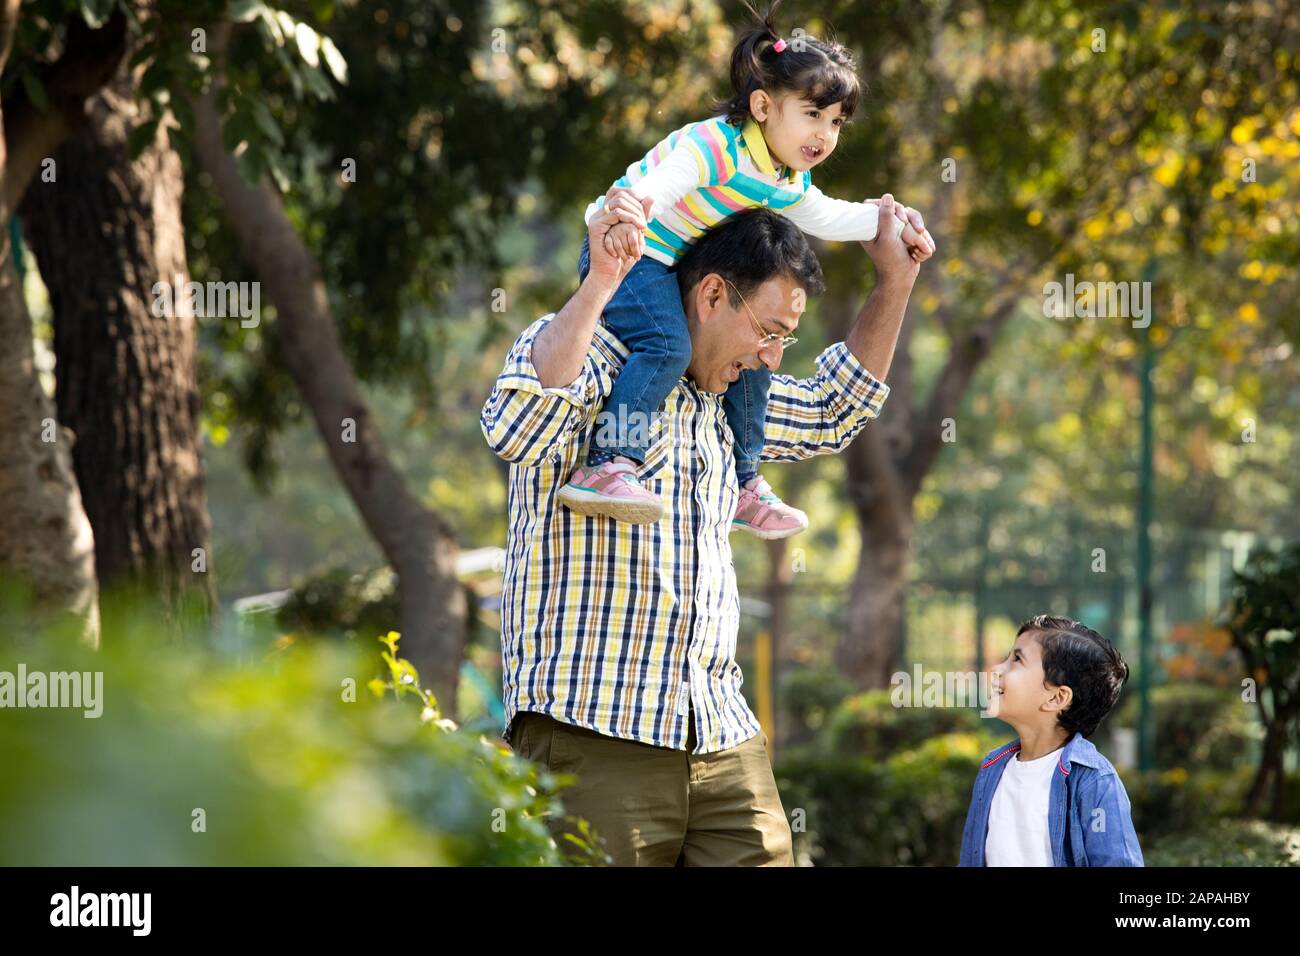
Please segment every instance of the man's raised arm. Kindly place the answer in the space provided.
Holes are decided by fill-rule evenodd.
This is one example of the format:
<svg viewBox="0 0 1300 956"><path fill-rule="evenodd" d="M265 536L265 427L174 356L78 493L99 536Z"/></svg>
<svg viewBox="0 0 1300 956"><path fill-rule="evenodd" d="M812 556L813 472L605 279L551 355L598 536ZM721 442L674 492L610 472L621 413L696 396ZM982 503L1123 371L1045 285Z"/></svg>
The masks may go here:
<svg viewBox="0 0 1300 956"><path fill-rule="evenodd" d="M504 367L480 413L480 427L489 446L500 458L525 468L556 460L576 430L585 422L601 397L600 384L589 361L595 327L604 307L633 262L610 256L603 238L613 224L633 214L618 211L616 197L612 210L592 219L589 229L592 265L582 285L558 314L539 319L521 333L508 353Z"/></svg>
<svg viewBox="0 0 1300 956"><path fill-rule="evenodd" d="M764 461L793 461L841 451L880 412L890 388L884 383L889 372L910 295L920 267L892 230L880 230L876 239L861 244L876 265L878 280L844 341L828 348L817 358L818 374L804 380L778 374L772 377L765 427L765 442L761 457ZM893 198L886 194L881 201L881 218L892 214ZM918 231L924 228L918 213L911 221Z"/></svg>
<svg viewBox="0 0 1300 956"><path fill-rule="evenodd" d="M605 247L605 234L619 221L639 222L641 228L645 228L644 207L627 190L616 188L610 190L603 211L590 220L588 238L590 264L588 273L577 292L537 336L533 344L532 361L543 387L565 387L572 383L581 372L593 339L595 327L604 309L635 261L612 256Z"/></svg>

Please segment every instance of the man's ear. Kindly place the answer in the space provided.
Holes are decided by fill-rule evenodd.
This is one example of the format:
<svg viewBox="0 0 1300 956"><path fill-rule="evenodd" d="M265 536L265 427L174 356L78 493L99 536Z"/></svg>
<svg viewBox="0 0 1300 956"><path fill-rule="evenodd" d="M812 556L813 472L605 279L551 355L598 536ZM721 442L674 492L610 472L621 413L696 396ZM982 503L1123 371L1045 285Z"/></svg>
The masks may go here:
<svg viewBox="0 0 1300 956"><path fill-rule="evenodd" d="M724 288L724 281L717 273L710 273L701 279L696 288L697 315L699 319L706 321L716 316L720 309Z"/></svg>
<svg viewBox="0 0 1300 956"><path fill-rule="evenodd" d="M770 95L764 90L758 89L751 92L749 102L750 111L755 120L761 123L766 121L773 105L773 101Z"/></svg>

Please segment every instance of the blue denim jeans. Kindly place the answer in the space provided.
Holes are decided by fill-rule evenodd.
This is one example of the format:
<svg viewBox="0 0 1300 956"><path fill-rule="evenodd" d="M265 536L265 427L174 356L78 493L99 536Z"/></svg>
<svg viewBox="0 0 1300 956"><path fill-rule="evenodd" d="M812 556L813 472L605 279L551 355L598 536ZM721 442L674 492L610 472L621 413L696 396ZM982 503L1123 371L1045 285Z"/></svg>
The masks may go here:
<svg viewBox="0 0 1300 956"><path fill-rule="evenodd" d="M675 271L645 254L627 274L603 312L608 329L628 347L630 354L612 389L604 410L610 427L603 430L598 422L590 450L604 449L643 463L648 449L648 425L660 411L669 392L684 374L691 356L691 342ZM757 474L764 439L763 432L771 373L766 367L755 370L744 370L723 396L724 411L734 439L737 477L742 484ZM590 266L589 242L584 240L578 268L580 280L585 279ZM606 445L602 431L614 433L618 439Z"/></svg>

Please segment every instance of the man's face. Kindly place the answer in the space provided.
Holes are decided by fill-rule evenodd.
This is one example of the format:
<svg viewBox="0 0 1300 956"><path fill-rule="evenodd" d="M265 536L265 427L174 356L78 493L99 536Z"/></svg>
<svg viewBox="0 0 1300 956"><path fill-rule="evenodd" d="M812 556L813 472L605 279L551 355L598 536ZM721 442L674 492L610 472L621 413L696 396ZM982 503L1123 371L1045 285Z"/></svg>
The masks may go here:
<svg viewBox="0 0 1300 956"><path fill-rule="evenodd" d="M783 349L779 342L761 346L763 334L795 335L806 298L804 289L792 279L780 276L768 280L733 307L728 294L730 287L720 275L712 273L703 278L688 295L686 306L692 341L692 357L686 372L701 390L720 394L738 379L742 369L755 369L764 366L776 372L783 356Z"/></svg>

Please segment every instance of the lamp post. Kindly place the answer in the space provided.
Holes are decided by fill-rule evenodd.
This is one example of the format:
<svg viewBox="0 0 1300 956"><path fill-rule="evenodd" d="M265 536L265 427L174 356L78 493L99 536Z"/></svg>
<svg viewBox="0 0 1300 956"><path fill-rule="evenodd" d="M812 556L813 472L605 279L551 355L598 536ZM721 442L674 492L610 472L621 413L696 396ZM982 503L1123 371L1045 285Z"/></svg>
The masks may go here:
<svg viewBox="0 0 1300 956"><path fill-rule="evenodd" d="M1139 685L1138 767L1142 771L1149 771L1154 764L1150 699L1152 654L1151 613L1152 609L1150 524L1152 515L1153 467L1153 378L1155 358L1151 337L1155 316L1155 298L1152 284L1158 271L1154 257L1144 267L1142 281L1152 290L1148 299L1151 311L1150 320L1142 331L1140 451L1137 528L1137 561L1139 648Z"/></svg>

